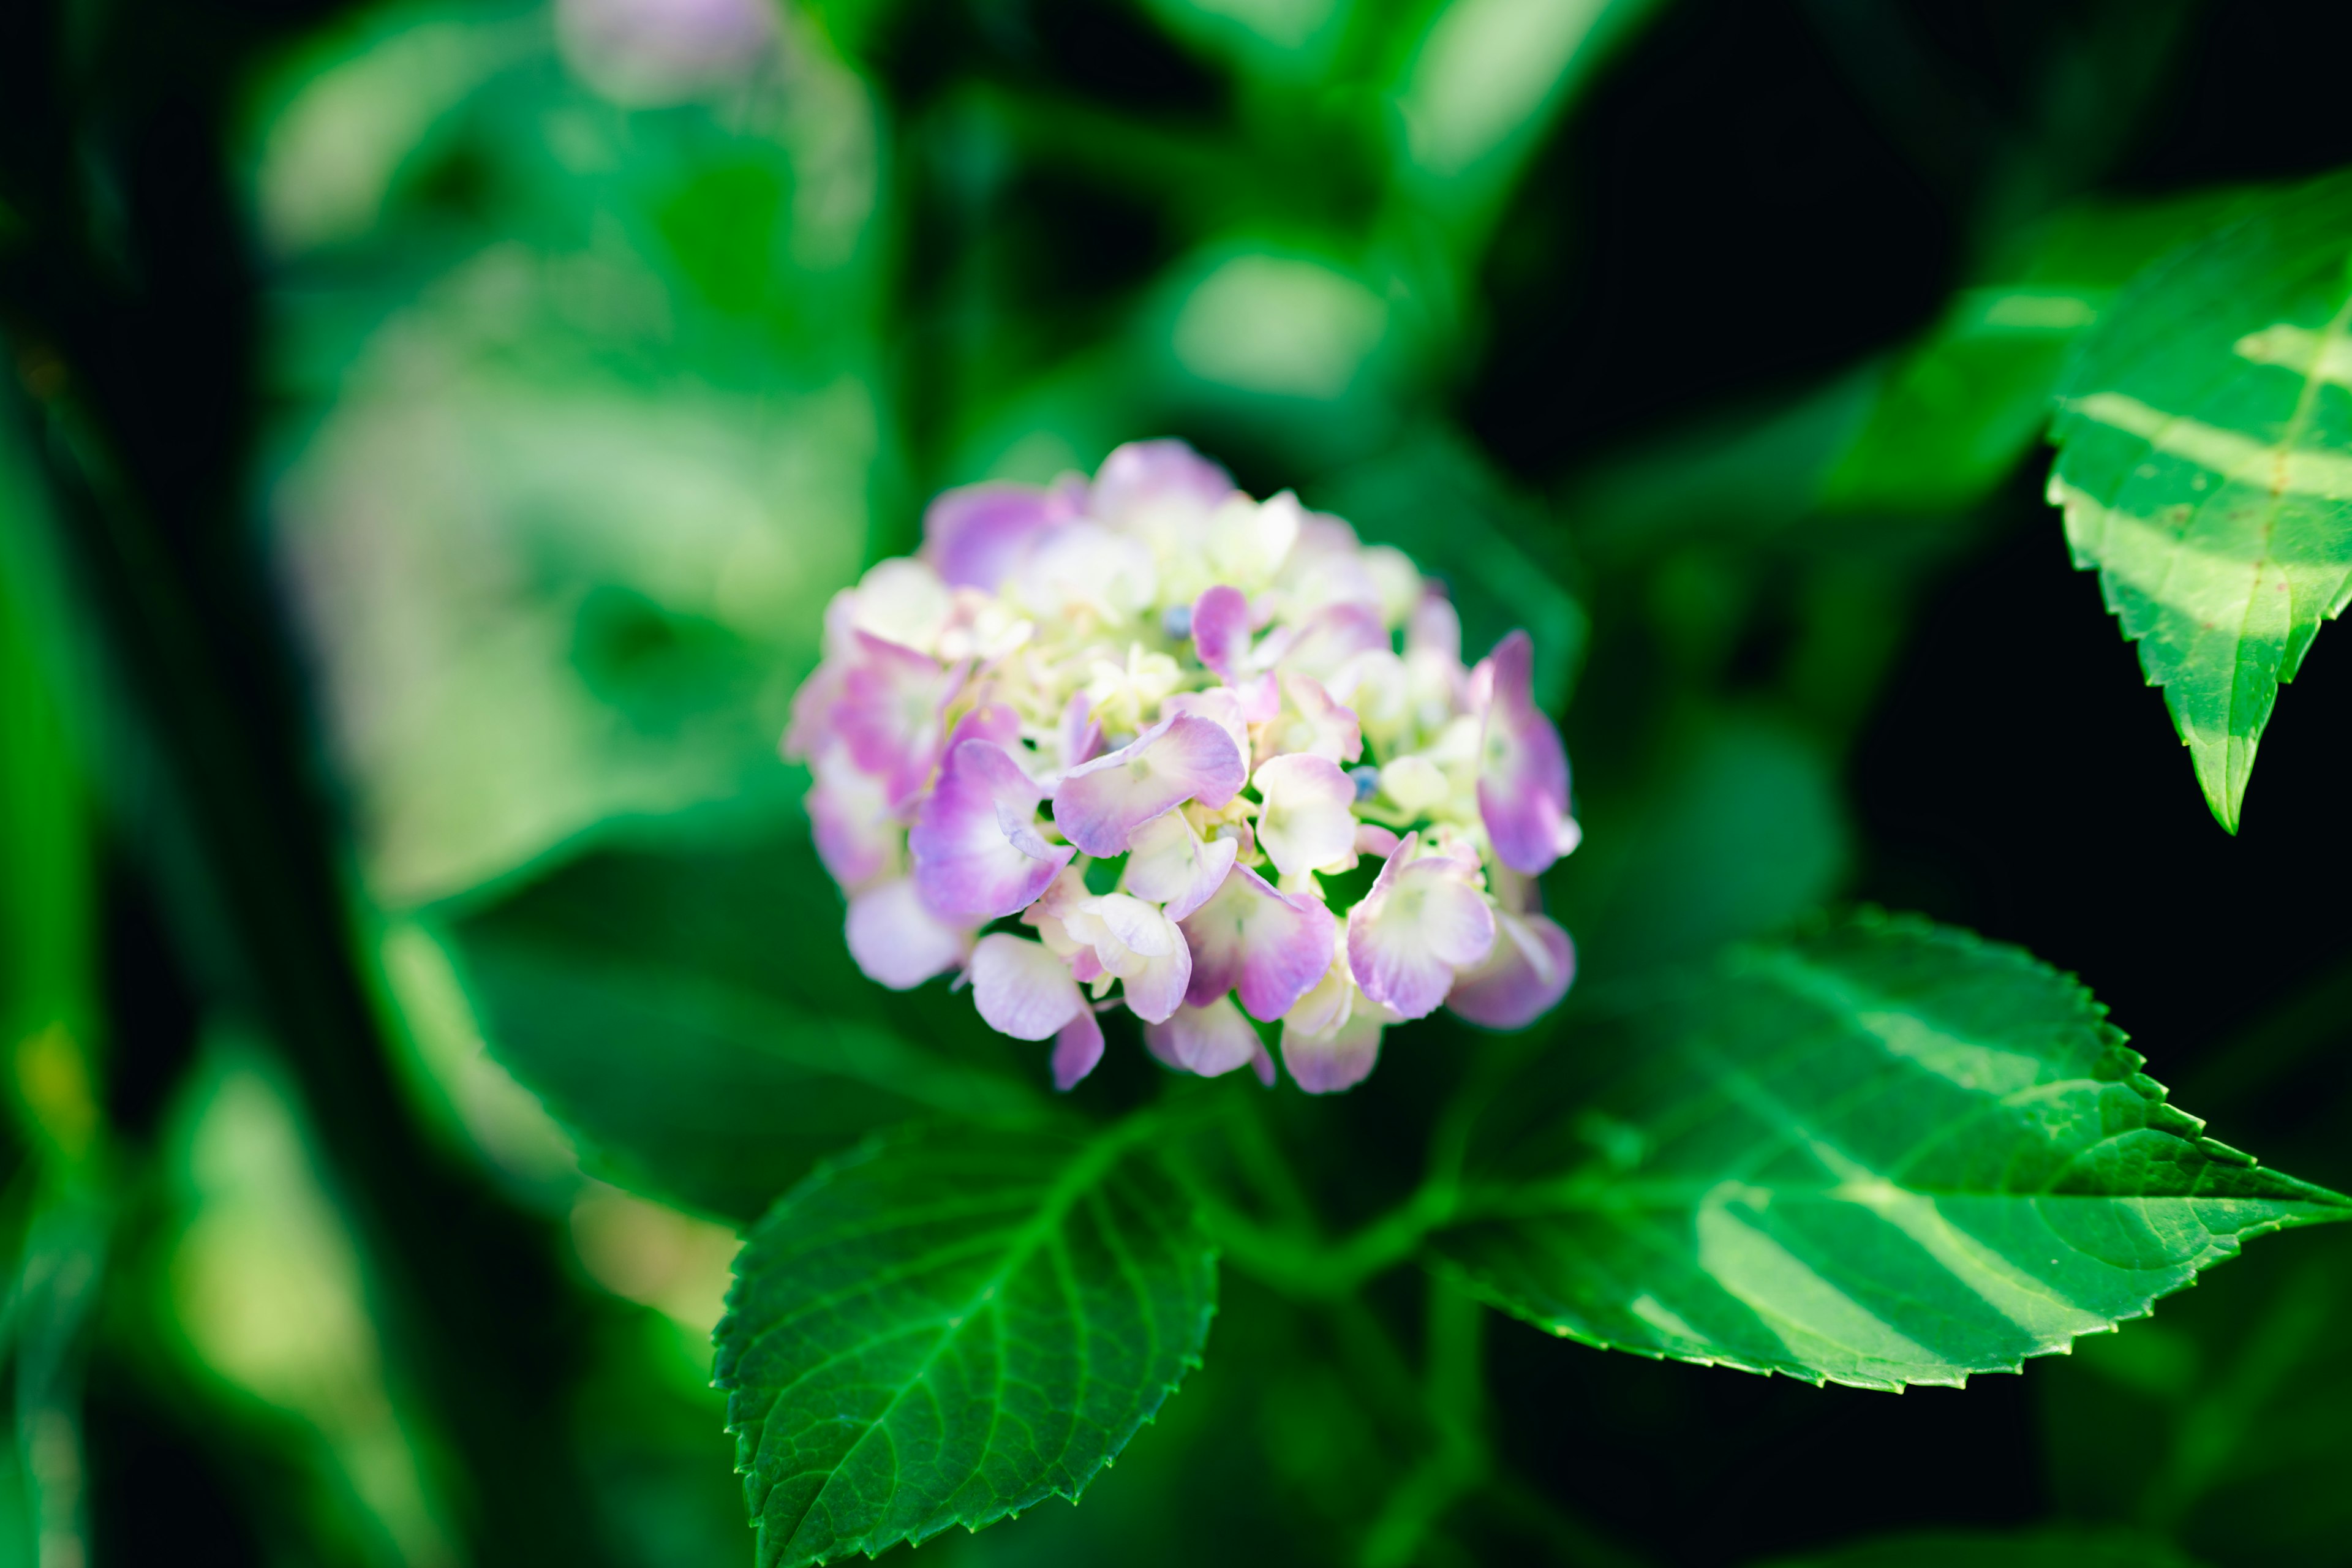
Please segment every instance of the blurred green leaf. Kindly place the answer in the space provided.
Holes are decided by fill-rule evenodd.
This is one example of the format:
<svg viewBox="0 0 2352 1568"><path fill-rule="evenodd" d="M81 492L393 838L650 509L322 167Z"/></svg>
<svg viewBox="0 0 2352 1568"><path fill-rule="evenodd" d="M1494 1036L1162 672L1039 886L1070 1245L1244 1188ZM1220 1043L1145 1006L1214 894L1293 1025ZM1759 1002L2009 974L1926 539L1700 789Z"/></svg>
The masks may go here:
<svg viewBox="0 0 2352 1568"><path fill-rule="evenodd" d="M848 956L841 933L842 906L803 834L768 845L595 855L568 865L456 923L450 933L490 1052L587 1143L591 1165L617 1184L748 1223L824 1155L842 1151L867 1133L919 1114L946 1114L1009 1122L1034 1117L1043 1108L1044 1051L997 1037L942 980L898 994L866 981Z"/></svg>
<svg viewBox="0 0 2352 1568"><path fill-rule="evenodd" d="M1308 503L1347 518L1365 540L1402 548L1423 571L1443 580L1463 620L1465 658L1475 662L1512 629L1528 629L1537 648L1536 691L1538 704L1555 712L1565 705L1589 637L1590 619L1583 605L1540 558L1561 559L1565 532L1542 504L1516 491L1468 443L1451 432L1427 427L1378 456L1338 470L1305 490Z"/></svg>
<svg viewBox="0 0 2352 1568"><path fill-rule="evenodd" d="M2146 203L2084 202L2054 216L2011 242L2009 263L1992 268L1986 283L1957 292L1937 325L1893 363L1865 421L1822 479L1819 503L1832 512L1958 510L1978 503L2014 469L2043 428L2053 391L2074 345L2109 306L2117 289L2156 258L2254 205L2258 194L2224 188Z"/></svg>
<svg viewBox="0 0 2352 1568"><path fill-rule="evenodd" d="M1862 1542L1827 1552L1773 1560L1769 1568L2195 1568L2190 1559L2159 1538L2126 1531L2059 1528L2009 1533L1946 1531L1910 1533Z"/></svg>
<svg viewBox="0 0 2352 1568"><path fill-rule="evenodd" d="M2068 1364L2054 1368L2042 1391L2053 1482L2060 1505L2072 1514L2133 1521L2173 1533L2197 1553L2221 1563L2336 1564L2352 1563L2352 1497L2340 1483L2345 1409L2352 1405L2352 1348L2338 1329L2352 1308L2352 1245L2333 1235L2294 1248L2265 1249L2168 1306L2152 1356L2135 1352L2136 1334L2084 1341Z"/></svg>
<svg viewBox="0 0 2352 1568"><path fill-rule="evenodd" d="M1489 1130L1479 1197L1432 1240L1434 1256L1493 1303L1566 1337L1639 1353L1875 1388L1962 1384L1970 1373L2011 1369L2133 1316L2263 1231L2352 1216L2352 1200L2280 1174L2200 1135L2202 1123L2171 1107L2084 988L2021 952L1920 921L1868 914L1790 942L1731 950L1707 979L1655 987L1609 1023L1591 1024L1564 1070L1572 1080L1624 1063L1601 1081L1514 1094L1504 1114L1519 1131Z"/></svg>
<svg viewBox="0 0 2352 1568"><path fill-rule="evenodd" d="M470 944L467 969L495 1055L583 1140L591 1171L620 1184L748 1224L824 1154L840 1151L874 1129L927 1112L1015 1122L1037 1119L1041 1096L1020 1082L945 1058L869 1024L815 1016L728 984L664 968L594 960L577 951L485 940Z"/></svg>
<svg viewBox="0 0 2352 1568"><path fill-rule="evenodd" d="M719 1341L718 1382L726 1389L762 1568L816 1563L925 1539L958 1522L977 1529L1058 1494L1075 1500L1198 1363L1214 1306L1213 1253L1173 1185L1138 1152L1148 1128L1131 1121L1082 1141L1039 1134L915 1131L879 1141L825 1167L781 1202L749 1237Z"/></svg>
<svg viewBox="0 0 2352 1568"><path fill-rule="evenodd" d="M2274 199L2248 217L2154 267L2131 284L2084 343L2063 386L2050 499L2062 506L2076 565L2098 570L2105 600L2138 649L2149 683L2161 685L2215 818L2234 833L2256 746L2281 683L2292 679L2321 622L2340 613L2352 593L2352 175L2336 175Z"/></svg>
<svg viewBox="0 0 2352 1568"><path fill-rule="evenodd" d="M1796 728L1765 714L1735 712L1711 718L1669 743L1667 752L1644 771L1640 790L1596 793L1591 800L1588 841L1562 876L1563 916L1580 933L1591 973L1620 973L1706 954L1725 942L1769 931L1814 909L1834 894L1848 864L1850 834L1832 759L1819 743Z"/></svg>

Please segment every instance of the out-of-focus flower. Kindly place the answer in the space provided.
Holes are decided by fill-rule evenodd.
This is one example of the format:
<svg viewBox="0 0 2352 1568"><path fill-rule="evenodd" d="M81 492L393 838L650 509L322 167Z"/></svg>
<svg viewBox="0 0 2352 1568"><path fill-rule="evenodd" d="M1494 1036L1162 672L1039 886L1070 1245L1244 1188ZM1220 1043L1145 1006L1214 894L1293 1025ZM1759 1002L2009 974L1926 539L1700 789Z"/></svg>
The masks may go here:
<svg viewBox="0 0 2352 1568"><path fill-rule="evenodd" d="M1530 694L1531 645L1516 632L1473 670L1463 668L1459 621L1443 595L1394 550L1364 547L1343 520L1308 511L1286 493L1259 503L1181 442L1121 447L1090 481L1071 475L1045 489L992 483L946 492L929 508L919 554L878 564L827 610L825 658L797 697L783 751L813 770L809 811L824 863L850 897L848 946L868 976L900 990L960 966L986 1023L1015 1038L1053 1041L1052 1073L1065 1089L1090 1072L1105 1048L1099 1012L1123 1005L1142 1019L1149 1050L1169 1067L1210 1077L1248 1066L1270 1084L1276 1069L1259 1027L1279 1025L1283 1064L1309 1093L1346 1089L1372 1069L1384 1027L1449 1005L1469 1021L1503 1029L1529 1024L1564 995L1575 966L1566 932L1538 911L1532 878L1575 845L1565 749ZM1331 901L1366 855L1385 862L1352 909ZM1014 916L1035 938L985 926Z"/></svg>
<svg viewBox="0 0 2352 1568"><path fill-rule="evenodd" d="M774 11L766 0L558 0L557 35L564 58L595 89L625 105L644 107L691 100L740 81L775 49L778 31Z"/></svg>

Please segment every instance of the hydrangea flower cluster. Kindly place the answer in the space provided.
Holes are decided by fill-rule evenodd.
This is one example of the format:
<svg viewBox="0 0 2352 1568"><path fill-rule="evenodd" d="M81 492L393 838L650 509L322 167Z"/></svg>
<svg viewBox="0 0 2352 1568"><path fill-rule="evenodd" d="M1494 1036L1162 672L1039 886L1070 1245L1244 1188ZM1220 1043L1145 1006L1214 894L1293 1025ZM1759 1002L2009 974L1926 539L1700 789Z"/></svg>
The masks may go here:
<svg viewBox="0 0 2352 1568"><path fill-rule="evenodd" d="M1534 879L1577 844L1563 742L1531 695L1532 644L1518 631L1467 668L1454 606L1399 551L1363 544L1343 520L1305 510L1288 491L1257 502L1183 443L1154 440L1115 450L1090 482L1072 474L1047 489L990 483L944 492L928 509L919 554L880 563L827 608L824 658L797 694L783 752L814 773L807 806L822 859L848 896L846 943L867 976L899 990L954 970L990 1026L1021 1040L1052 1040L1055 1082L1069 1089L1103 1054L1099 1013L1123 1004L1143 1021L1150 1051L1169 1067L1211 1076L1249 1066L1270 1085L1276 1068L1251 1020L1279 1024L1283 1063L1307 1092L1346 1089L1371 1070L1384 1027L1438 1008L1496 1029L1524 1026L1561 999L1574 973L1569 934L1539 911Z"/></svg>

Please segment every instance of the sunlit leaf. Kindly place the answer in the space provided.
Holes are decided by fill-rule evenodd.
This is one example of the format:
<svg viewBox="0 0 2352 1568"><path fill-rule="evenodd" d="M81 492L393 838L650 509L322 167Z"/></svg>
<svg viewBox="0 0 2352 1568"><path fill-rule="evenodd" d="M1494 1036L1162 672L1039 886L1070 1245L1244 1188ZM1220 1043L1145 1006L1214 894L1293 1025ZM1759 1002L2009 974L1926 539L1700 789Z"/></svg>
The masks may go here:
<svg viewBox="0 0 2352 1568"><path fill-rule="evenodd" d="M1141 1153L1138 1125L1079 1140L1041 1133L913 1132L877 1142L824 1168L782 1201L750 1236L718 1341L717 1381L726 1389L762 1568L823 1562L927 1538L956 1523L978 1528L1056 1495L1072 1498L1120 1451L1199 1358L1214 1307L1213 1256L1175 1189Z"/></svg>
<svg viewBox="0 0 2352 1568"><path fill-rule="evenodd" d="M2201 1122L2172 1107L2084 988L2021 952L1917 921L1868 914L1804 938L1732 950L1710 974L1629 999L1620 1016L1589 1023L1554 1082L1507 1096L1486 1133L1491 1154L1460 1219L1434 1237L1435 1255L1494 1303L1570 1338L1640 1353L1869 1387L1962 1384L1970 1373L2010 1369L2135 1316L2263 1231L2352 1216L2352 1201L2272 1171L2200 1135Z"/></svg>
<svg viewBox="0 0 2352 1568"><path fill-rule="evenodd" d="M2210 808L2234 832L2257 744L2281 683L2293 679L2317 629L2352 597L2352 176L2336 176L2279 197L2244 219L2149 269L2126 291L2086 340L2062 389L2050 498L2062 507L2076 564L2095 569L2151 684L2161 684Z"/></svg>

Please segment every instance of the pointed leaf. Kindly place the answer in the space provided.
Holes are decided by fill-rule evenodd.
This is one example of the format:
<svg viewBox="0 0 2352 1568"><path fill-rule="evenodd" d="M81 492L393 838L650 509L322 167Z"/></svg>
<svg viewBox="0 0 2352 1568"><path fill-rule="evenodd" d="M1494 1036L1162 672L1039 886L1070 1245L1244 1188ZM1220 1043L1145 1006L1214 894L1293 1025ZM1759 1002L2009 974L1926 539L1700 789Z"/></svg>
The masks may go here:
<svg viewBox="0 0 2352 1568"><path fill-rule="evenodd" d="M1084 1141L1041 1133L903 1131L826 1165L781 1202L749 1237L718 1339L717 1383L726 1390L761 1568L819 1563L925 1539L956 1523L977 1529L1056 1494L1073 1499L1124 1447L1199 1358L1214 1307L1213 1254L1173 1186L1140 1152L1142 1124L1132 1122Z"/></svg>
<svg viewBox="0 0 2352 1568"><path fill-rule="evenodd" d="M2340 613L2352 588L2352 182L2341 174L2275 198L2236 224L2155 264L2131 284L2087 337L2061 389L2050 497L2062 507L2075 564L2098 570L2105 601L2137 647L2149 683L2161 685L2214 816L2234 832L2252 759L2280 683L2292 679L2321 622Z"/></svg>
<svg viewBox="0 0 2352 1568"><path fill-rule="evenodd" d="M1490 1301L1570 1338L1650 1355L1877 1388L1964 1382L1969 1373L2008 1369L2135 1316L2262 1231L2352 1215L2352 1201L2276 1173L2200 1136L2201 1123L2173 1108L2083 987L2021 952L1923 921L1869 913L1799 941L1733 949L1710 974L1641 999L1620 1018L1592 1022L1553 1080L1501 1097L1482 1131L1486 1179L1432 1247Z"/></svg>

